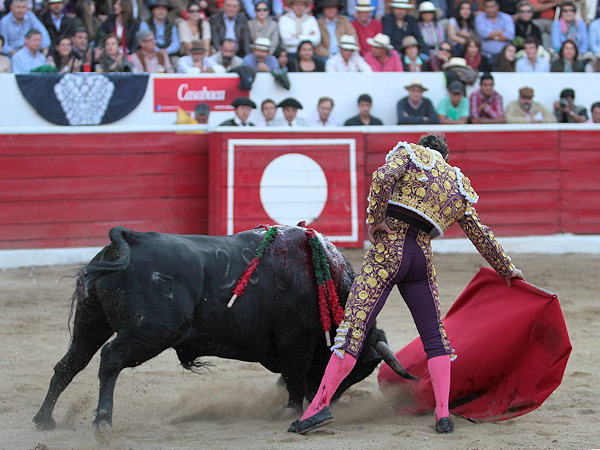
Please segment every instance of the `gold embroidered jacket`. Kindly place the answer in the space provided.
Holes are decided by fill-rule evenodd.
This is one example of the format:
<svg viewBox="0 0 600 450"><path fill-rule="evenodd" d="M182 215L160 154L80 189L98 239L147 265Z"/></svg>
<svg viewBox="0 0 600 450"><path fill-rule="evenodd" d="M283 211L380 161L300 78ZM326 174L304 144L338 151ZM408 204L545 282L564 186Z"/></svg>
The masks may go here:
<svg viewBox="0 0 600 450"><path fill-rule="evenodd" d="M456 221L480 253L503 278L509 278L514 268L510 260L490 229L481 223L473 206L478 200L478 196L472 187L469 180L457 167L453 167L446 163L439 152L418 145L399 142L396 146L386 157L386 163L373 173L369 201L367 224L379 224L384 221L388 204L397 205L416 213L433 225L432 237L441 236Z"/></svg>

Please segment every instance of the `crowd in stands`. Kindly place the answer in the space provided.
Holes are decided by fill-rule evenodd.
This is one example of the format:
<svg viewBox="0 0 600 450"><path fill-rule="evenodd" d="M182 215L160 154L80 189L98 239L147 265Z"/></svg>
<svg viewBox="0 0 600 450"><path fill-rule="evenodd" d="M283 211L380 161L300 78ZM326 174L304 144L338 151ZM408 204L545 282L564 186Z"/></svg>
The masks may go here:
<svg viewBox="0 0 600 450"><path fill-rule="evenodd" d="M223 73L245 67L252 72L410 72L445 71L449 97L435 108L423 99L419 105L414 90L427 90L417 83L410 86L409 95L398 104L398 123L462 123L467 112L470 121L478 123L512 117L513 108L508 104L506 111L494 112L494 102L481 90L469 99L464 96L465 86L476 83L478 72L600 72L600 0L115 0L0 0L0 71L17 73L44 72ZM423 119L415 119L412 113L415 108L423 111Z"/></svg>

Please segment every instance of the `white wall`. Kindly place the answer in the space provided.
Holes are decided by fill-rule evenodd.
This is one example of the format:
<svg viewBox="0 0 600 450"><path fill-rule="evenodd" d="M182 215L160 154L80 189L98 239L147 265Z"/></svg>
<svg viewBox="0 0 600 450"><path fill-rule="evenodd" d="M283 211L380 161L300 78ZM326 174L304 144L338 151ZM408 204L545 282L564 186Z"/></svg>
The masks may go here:
<svg viewBox="0 0 600 450"><path fill-rule="evenodd" d="M298 114L306 118L315 111L319 96L329 96L335 100L334 114L342 121L357 113L356 100L361 93L369 93L373 98L373 114L381 118L386 125L396 125L396 102L407 94L404 87L415 77L409 73L381 73L365 74L361 73L339 74L315 73L304 74L294 73L289 74L292 88L288 91L275 84L273 77L265 72L257 75L250 96L257 104L268 97L278 101L289 96L296 97L305 108ZM519 88L526 85L535 88L535 100L551 109L561 90L569 86L576 91L576 102L589 108L593 102L600 101L600 73L548 74L495 73L496 88L503 96L505 105L517 98ZM13 74L0 74L0 127L21 128L55 126L40 117L22 96ZM151 80L145 95L138 107L130 114L114 124L127 126L144 125L167 125L175 123L176 113L153 113L153 86ZM441 72L419 74L423 83L430 88L426 93L436 106L446 94L444 77ZM232 116L231 112L213 112L209 123L212 127ZM187 77L179 74L161 74L152 77ZM261 114L257 109L251 117L257 121Z"/></svg>

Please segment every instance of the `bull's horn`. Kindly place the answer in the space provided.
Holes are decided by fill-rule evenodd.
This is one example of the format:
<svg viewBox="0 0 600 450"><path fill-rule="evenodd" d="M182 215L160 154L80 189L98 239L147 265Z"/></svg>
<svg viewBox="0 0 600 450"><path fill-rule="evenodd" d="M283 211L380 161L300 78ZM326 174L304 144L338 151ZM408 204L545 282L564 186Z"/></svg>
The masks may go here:
<svg viewBox="0 0 600 450"><path fill-rule="evenodd" d="M409 373L401 364L396 357L391 349L386 342L382 341L378 341L375 348L380 355L387 364L393 369L395 373L404 378L410 380L419 380L419 378Z"/></svg>

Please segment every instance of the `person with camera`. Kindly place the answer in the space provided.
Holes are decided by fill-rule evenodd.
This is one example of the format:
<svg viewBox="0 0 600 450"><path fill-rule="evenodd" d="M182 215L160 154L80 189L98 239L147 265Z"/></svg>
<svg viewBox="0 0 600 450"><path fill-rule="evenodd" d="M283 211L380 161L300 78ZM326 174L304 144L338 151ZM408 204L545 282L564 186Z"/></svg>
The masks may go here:
<svg viewBox="0 0 600 450"><path fill-rule="evenodd" d="M587 111L584 106L576 105L574 103L575 94L573 89L568 88L562 90L559 101L554 102L554 114L556 115L558 123L585 123L588 119Z"/></svg>

